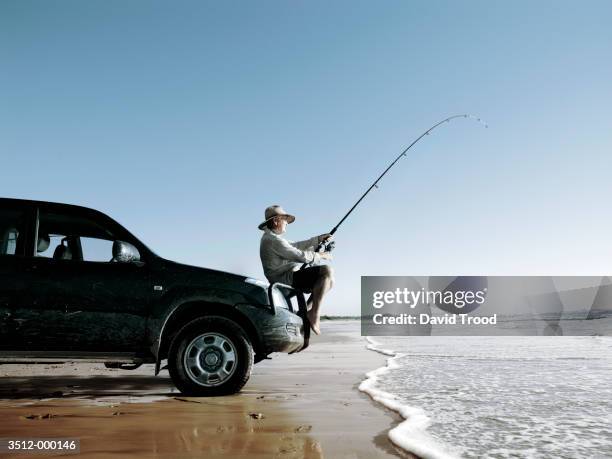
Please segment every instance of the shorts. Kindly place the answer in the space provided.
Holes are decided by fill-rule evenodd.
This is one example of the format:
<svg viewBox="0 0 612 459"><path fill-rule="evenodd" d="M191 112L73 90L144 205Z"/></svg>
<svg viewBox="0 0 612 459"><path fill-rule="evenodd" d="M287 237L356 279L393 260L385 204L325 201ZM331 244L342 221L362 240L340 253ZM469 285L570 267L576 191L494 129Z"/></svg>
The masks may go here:
<svg viewBox="0 0 612 459"><path fill-rule="evenodd" d="M293 279L292 286L299 290L312 290L316 282L321 275L322 266L313 266L293 272Z"/></svg>

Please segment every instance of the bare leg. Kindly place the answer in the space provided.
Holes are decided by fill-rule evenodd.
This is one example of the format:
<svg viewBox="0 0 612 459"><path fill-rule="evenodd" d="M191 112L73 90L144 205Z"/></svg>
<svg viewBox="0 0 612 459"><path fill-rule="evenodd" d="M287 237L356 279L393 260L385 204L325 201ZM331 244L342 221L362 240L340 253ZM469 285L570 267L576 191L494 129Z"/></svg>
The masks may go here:
<svg viewBox="0 0 612 459"><path fill-rule="evenodd" d="M310 311L312 307L313 301L313 294L311 293L307 301L306 305L307 311Z"/></svg>
<svg viewBox="0 0 612 459"><path fill-rule="evenodd" d="M307 313L312 329L315 334L320 334L320 307L324 296L331 288L333 284L333 271L331 267L327 265L323 265L323 269L321 270L321 274L314 286L311 297L309 299L309 303L312 298L312 307Z"/></svg>

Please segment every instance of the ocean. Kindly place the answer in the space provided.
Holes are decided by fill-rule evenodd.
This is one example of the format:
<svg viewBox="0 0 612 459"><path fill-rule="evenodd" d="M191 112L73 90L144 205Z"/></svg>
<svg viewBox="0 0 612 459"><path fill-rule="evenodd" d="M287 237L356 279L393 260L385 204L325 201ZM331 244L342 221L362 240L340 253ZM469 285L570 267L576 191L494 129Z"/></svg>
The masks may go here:
<svg viewBox="0 0 612 459"><path fill-rule="evenodd" d="M390 356L386 366L371 371L360 385L360 389L385 406L400 413L406 420L388 432L394 445L426 458L612 458L612 338L607 336L520 336L486 337L469 336L453 337L431 336L427 337L385 337L367 338L368 349ZM612 318L598 319L611 322L604 327L610 328Z"/></svg>

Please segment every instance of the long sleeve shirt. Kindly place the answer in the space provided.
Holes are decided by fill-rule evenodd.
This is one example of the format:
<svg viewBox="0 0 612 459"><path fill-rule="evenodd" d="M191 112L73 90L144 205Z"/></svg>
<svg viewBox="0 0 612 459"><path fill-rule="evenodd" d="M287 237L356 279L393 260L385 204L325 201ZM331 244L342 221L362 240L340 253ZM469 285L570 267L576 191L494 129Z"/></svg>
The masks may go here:
<svg viewBox="0 0 612 459"><path fill-rule="evenodd" d="M314 250L318 243L318 235L307 240L296 242L289 241L280 235L272 231L268 228L265 228L260 243L260 256L265 276L271 282L280 282L291 285L293 280L293 272L299 270L303 263L318 263L320 260L320 255Z"/></svg>

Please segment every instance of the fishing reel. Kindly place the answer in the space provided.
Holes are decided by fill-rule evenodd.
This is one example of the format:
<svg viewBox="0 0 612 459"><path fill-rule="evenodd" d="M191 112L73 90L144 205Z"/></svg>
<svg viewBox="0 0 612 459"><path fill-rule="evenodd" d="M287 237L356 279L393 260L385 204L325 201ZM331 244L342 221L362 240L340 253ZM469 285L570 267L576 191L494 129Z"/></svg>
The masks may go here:
<svg viewBox="0 0 612 459"><path fill-rule="evenodd" d="M325 252L331 252L335 247L335 241L330 241L328 242L320 242L317 247L316 252L320 253Z"/></svg>
<svg viewBox="0 0 612 459"><path fill-rule="evenodd" d="M324 241L319 243L315 249L315 252L319 253L330 252L334 249L335 245L335 241L331 241L327 242ZM305 263L301 266L300 270L304 269L312 265L314 263Z"/></svg>

